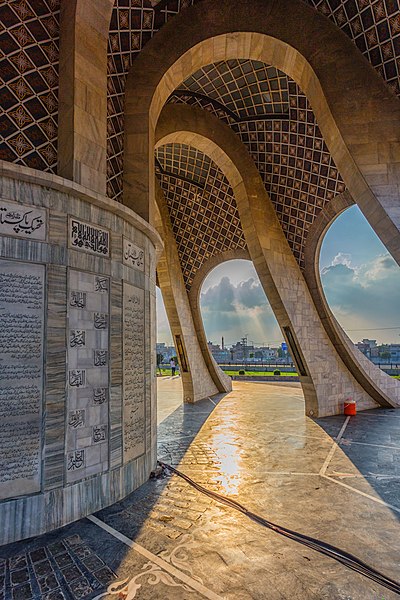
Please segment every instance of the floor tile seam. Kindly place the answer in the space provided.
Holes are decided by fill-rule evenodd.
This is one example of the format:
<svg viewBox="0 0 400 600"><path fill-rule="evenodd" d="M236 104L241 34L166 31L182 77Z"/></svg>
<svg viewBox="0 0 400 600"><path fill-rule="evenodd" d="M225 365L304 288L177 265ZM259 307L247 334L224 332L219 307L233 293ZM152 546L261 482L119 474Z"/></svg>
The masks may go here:
<svg viewBox="0 0 400 600"><path fill-rule="evenodd" d="M350 420L350 416L347 417L342 426L339 432L320 470L319 475L324 476L329 465L338 447L339 447L340 441L343 435Z"/></svg>
<svg viewBox="0 0 400 600"><path fill-rule="evenodd" d="M224 598L220 596L200 583L178 569L158 556L154 554L136 542L135 542L117 530L93 515L89 515L87 519L135 551L139 554L158 566L162 569L188 585L193 589L197 591L206 598L210 600L224 600Z"/></svg>
<svg viewBox="0 0 400 600"><path fill-rule="evenodd" d="M389 475L381 473L370 473L369 475L349 473L340 473L335 472L327 474L327 477L333 478L337 477L338 478L344 477L361 479L365 479L382 478L391 480L400 480L400 475Z"/></svg>
<svg viewBox="0 0 400 600"><path fill-rule="evenodd" d="M354 493L358 494L364 497L382 505L400 514L400 507L390 504L379 498L373 496L344 483L335 479L330 476L323 474L321 477L338 485L345 488L350 491Z"/></svg>
<svg viewBox="0 0 400 600"><path fill-rule="evenodd" d="M354 441L347 438L344 439L342 438L340 443L345 445L350 444L364 445L374 447L390 449L395 450L400 450L400 446L395 446L379 444L375 444L366 442Z"/></svg>

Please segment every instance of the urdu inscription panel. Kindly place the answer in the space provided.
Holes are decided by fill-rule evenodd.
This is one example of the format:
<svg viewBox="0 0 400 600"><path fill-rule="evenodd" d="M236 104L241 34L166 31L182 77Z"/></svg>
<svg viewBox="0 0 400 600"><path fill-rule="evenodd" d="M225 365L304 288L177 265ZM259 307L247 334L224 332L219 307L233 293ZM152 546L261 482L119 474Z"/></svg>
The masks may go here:
<svg viewBox="0 0 400 600"><path fill-rule="evenodd" d="M0 259L0 499L13 497L40 491L41 483L42 408L43 400L43 369L44 353L43 348L45 289L45 266L41 265Z"/></svg>
<svg viewBox="0 0 400 600"><path fill-rule="evenodd" d="M68 369L67 376L68 396L67 400L66 459L67 482L73 482L88 476L108 470L109 425L109 363L110 281L109 277L69 269L68 310Z"/></svg>
<svg viewBox="0 0 400 600"><path fill-rule="evenodd" d="M144 272L144 250L133 243L124 237L123 240L123 260L124 264L128 266L139 270Z"/></svg>
<svg viewBox="0 0 400 600"><path fill-rule="evenodd" d="M110 232L107 230L95 225L81 221L76 218L70 217L69 220L69 244L70 248L86 251L90 253L106 257L110 257Z"/></svg>
<svg viewBox="0 0 400 600"><path fill-rule="evenodd" d="M36 240L43 241L46 239L46 209L32 206L25 206L11 202L7 200L0 200L0 233L4 235Z"/></svg>
<svg viewBox="0 0 400 600"><path fill-rule="evenodd" d="M145 319L144 290L136 287L124 281L123 286L123 395L124 417L123 436L124 462L128 462L144 454L145 450L145 358L144 354L145 334Z"/></svg>

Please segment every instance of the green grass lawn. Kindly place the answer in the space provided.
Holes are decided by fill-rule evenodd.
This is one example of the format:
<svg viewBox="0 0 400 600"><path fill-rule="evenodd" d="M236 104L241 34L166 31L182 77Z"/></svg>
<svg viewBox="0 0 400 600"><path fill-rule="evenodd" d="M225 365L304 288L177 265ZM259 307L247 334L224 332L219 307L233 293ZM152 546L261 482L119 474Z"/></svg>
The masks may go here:
<svg viewBox="0 0 400 600"><path fill-rule="evenodd" d="M257 376L273 376L273 371L246 371L244 376L250 376L248 377ZM239 376L239 370L228 370L224 371L227 375L232 376ZM280 376L291 376L296 377L299 375L295 372L289 372L281 371ZM161 374L161 376L171 376L171 369L161 369ZM392 377L400 380L400 375L393 375ZM157 369L157 375L159 375L160 371ZM175 374L180 374L178 370Z"/></svg>
<svg viewBox="0 0 400 600"><path fill-rule="evenodd" d="M273 376L273 371L249 371L245 370L245 376ZM227 375L232 376L239 376L239 370L230 370L228 371L224 371ZM161 368L161 376L171 376L171 370ZM297 376L297 373L291 372L285 372L281 371L281 376ZM157 374L160 374L160 370L157 370ZM179 371L176 372L179 374Z"/></svg>
<svg viewBox="0 0 400 600"><path fill-rule="evenodd" d="M249 371L245 370L245 375L243 376L272 376L274 375L273 371ZM292 376L296 377L299 375L295 372L290 372L280 371L280 376ZM226 370L228 371L224 371L227 375L232 376L239 376L239 370Z"/></svg>
<svg viewBox="0 0 400 600"><path fill-rule="evenodd" d="M171 376L171 369L167 369L161 368L162 369L157 369L156 373L158 374L156 375L167 376ZM179 371L176 371L176 374L179 374Z"/></svg>

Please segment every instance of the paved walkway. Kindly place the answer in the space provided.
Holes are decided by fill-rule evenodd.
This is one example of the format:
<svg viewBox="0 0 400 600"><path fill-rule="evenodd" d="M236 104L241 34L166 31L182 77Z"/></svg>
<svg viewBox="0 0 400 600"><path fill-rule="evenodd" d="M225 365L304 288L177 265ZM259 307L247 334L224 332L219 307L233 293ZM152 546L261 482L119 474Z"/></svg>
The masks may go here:
<svg viewBox="0 0 400 600"><path fill-rule="evenodd" d="M253 511L275 522L342 547L393 578L400 578L400 537L399 532L400 500L400 413L389 410L368 411L351 418L340 416L314 421L305 417L300 384L235 383L232 394L186 406L180 404L180 379L163 378L159 383L160 398L159 457L209 488L240 501ZM125 500L89 518L37 539L0 548L0 573L4 571L3 597L9 600L46 599L187 600L252 600L302 599L394 600L397 596L336 562L259 526L233 510L206 497L174 475L151 480Z"/></svg>

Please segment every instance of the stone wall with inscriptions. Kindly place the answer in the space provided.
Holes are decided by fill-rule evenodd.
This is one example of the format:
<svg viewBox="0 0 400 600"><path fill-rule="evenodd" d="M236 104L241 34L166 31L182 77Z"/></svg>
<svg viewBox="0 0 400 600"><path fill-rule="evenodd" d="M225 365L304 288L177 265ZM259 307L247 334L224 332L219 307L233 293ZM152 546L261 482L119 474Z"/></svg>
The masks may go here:
<svg viewBox="0 0 400 600"><path fill-rule="evenodd" d="M0 175L0 545L53 530L121 500L148 479L156 460L154 373L149 351L155 347L155 337L149 334L149 305L155 311L155 244L160 242L157 233L130 210L97 195L92 198L63 179L34 172L12 164L17 175Z"/></svg>
<svg viewBox="0 0 400 600"><path fill-rule="evenodd" d="M144 250L125 238L123 238L123 260L124 264L130 267L143 271L145 267L144 262Z"/></svg>
<svg viewBox="0 0 400 600"><path fill-rule="evenodd" d="M41 487L41 462L42 428L41 419L43 399L43 356L44 311L45 295L44 291L45 277L45 266L0 259L0 500L39 491Z"/></svg>
<svg viewBox="0 0 400 600"><path fill-rule="evenodd" d="M123 436L124 462L131 461L145 452L145 337L145 312L144 291L124 281L123 286L123 405L124 409L123 422Z"/></svg>
<svg viewBox="0 0 400 600"><path fill-rule="evenodd" d="M0 234L18 237L28 239L34 239L43 241L46 239L47 227L46 210L35 206L26 206L0 199Z"/></svg>
<svg viewBox="0 0 400 600"><path fill-rule="evenodd" d="M68 392L67 397L66 451L66 463L67 483L92 475L108 470L109 410L109 348L110 282L109 277L69 269L68 325L67 336L68 340L67 379Z"/></svg>

